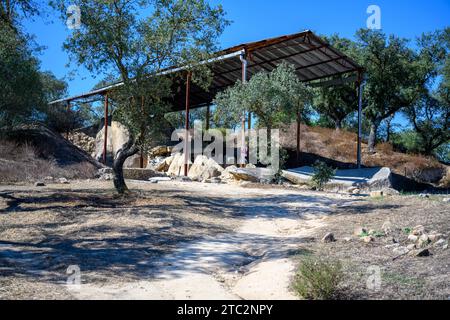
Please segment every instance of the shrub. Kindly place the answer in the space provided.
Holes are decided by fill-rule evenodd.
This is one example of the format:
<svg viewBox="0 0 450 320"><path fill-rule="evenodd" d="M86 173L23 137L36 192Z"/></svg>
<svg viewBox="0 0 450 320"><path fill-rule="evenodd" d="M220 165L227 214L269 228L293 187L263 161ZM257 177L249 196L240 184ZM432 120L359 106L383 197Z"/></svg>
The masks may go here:
<svg viewBox="0 0 450 320"><path fill-rule="evenodd" d="M340 262L314 258L305 258L300 264L295 280L294 287L298 294L305 299L324 300L336 299L339 291L339 285L343 278L342 266Z"/></svg>
<svg viewBox="0 0 450 320"><path fill-rule="evenodd" d="M316 162L313 167L314 169L314 173L312 178L312 182L313 186L317 188L319 190L323 190L324 185L329 181L330 181L336 172L336 170L330 167L325 163L321 161L316 161Z"/></svg>

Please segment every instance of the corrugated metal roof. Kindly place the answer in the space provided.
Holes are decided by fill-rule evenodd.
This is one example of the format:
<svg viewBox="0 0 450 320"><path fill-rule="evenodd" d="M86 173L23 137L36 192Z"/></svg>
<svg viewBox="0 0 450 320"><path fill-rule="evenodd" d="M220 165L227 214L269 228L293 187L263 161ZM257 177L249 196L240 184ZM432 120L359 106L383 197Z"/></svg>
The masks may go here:
<svg viewBox="0 0 450 320"><path fill-rule="evenodd" d="M213 75L213 79L209 91L205 91L194 84L191 85L190 103L192 108L200 107L211 103L217 93L232 85L238 80L242 78L242 65L238 53L245 52L248 60L247 74L249 79L253 75L262 71L270 72L283 62L291 63L296 67L297 75L302 81L307 82L355 72L362 72L362 67L347 56L337 50L310 31L305 31L300 33L243 44L229 48L218 53L217 57L228 57L210 62ZM173 104L173 111L185 110L185 86L181 83L174 88L175 92ZM69 101L91 95L101 94L108 91L108 87L87 94L62 100ZM184 68L174 68L178 72Z"/></svg>

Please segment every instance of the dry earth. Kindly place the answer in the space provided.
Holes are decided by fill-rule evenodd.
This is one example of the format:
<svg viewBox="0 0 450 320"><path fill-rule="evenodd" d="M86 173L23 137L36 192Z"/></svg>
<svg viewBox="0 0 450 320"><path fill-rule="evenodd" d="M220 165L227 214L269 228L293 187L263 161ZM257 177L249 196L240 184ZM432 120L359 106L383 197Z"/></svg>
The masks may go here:
<svg viewBox="0 0 450 320"><path fill-rule="evenodd" d="M324 256L342 261L346 277L342 286L343 298L371 299L428 298L448 299L450 295L450 251L432 247L430 257L403 256L396 259L391 250L384 247L393 241L405 242L401 229L421 224L428 230L436 230L448 236L450 232L450 205L439 198L422 199L416 196L402 196L380 199L268 187L245 187L231 185L172 182L153 184L129 181L134 196L125 199L116 197L109 182L89 181L74 181L67 185L49 185L45 187L19 186L0 186L0 299L298 299L291 287L297 263L306 255ZM360 226L378 230L388 220L393 232L367 244L354 236L350 242L343 239L352 236L354 228ZM381 266L382 278L380 290L369 290L366 286L369 266ZM67 286L67 267L77 264L81 271L81 287ZM324 244L319 241L326 232L334 232L337 242Z"/></svg>

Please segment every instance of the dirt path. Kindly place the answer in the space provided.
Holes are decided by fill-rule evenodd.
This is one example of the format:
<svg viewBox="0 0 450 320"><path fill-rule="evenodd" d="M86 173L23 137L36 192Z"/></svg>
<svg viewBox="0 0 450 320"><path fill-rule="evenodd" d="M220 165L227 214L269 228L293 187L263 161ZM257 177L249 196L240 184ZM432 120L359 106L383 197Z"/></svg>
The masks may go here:
<svg viewBox="0 0 450 320"><path fill-rule="evenodd" d="M350 197L284 190L272 189L249 189L226 185L209 185L193 183L178 183L170 182L165 185L171 188L187 189L203 197L218 196L226 198L229 204L242 210L244 216L242 224L235 232L204 237L198 240L180 243L174 251L162 257L148 274L148 278L140 281L103 285L83 284L79 290L71 290L74 296L81 299L297 299L289 287L294 271L294 264L289 257L296 254L299 245L311 241L310 237L314 231L324 225L327 214L332 211L332 207L345 204L350 201ZM164 188L163 183L158 188Z"/></svg>

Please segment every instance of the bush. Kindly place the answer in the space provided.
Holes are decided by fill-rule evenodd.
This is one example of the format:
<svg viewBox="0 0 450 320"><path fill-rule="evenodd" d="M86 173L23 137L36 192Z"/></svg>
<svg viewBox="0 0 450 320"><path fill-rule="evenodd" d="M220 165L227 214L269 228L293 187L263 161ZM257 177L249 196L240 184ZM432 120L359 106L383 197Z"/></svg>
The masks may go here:
<svg viewBox="0 0 450 320"><path fill-rule="evenodd" d="M329 181L330 181L336 172L336 170L330 167L325 163L321 161L316 161L316 162L313 167L314 169L314 173L312 178L312 182L313 186L317 188L319 190L323 190L324 185Z"/></svg>
<svg viewBox="0 0 450 320"><path fill-rule="evenodd" d="M336 299L339 291L339 285L343 278L342 266L340 262L334 262L329 260L312 258L305 258L300 264L295 280L294 287L298 294L305 299L324 300Z"/></svg>

